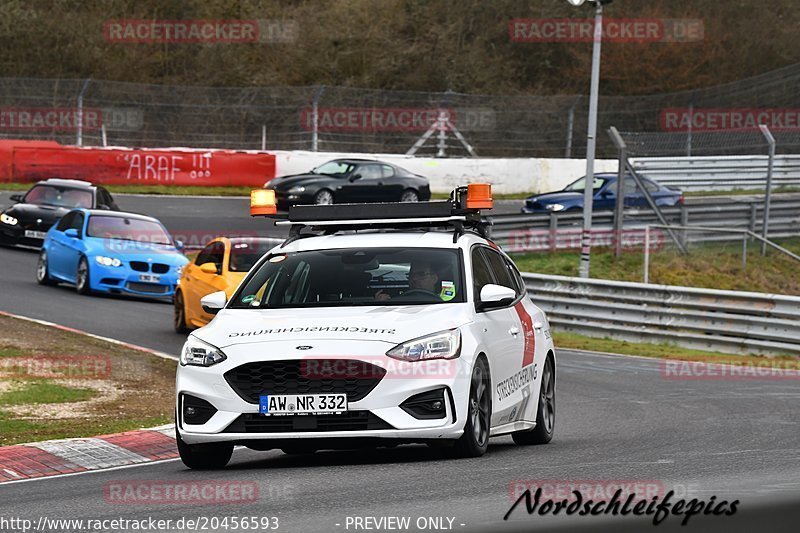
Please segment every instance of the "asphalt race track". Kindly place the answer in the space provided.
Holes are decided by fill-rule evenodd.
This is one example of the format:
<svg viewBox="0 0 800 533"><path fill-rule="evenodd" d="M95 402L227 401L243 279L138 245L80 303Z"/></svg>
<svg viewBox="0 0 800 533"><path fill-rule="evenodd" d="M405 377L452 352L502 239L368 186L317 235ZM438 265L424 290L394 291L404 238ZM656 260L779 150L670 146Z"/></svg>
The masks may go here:
<svg viewBox="0 0 800 533"><path fill-rule="evenodd" d="M423 445L373 451L320 452L309 456L288 456L279 451L258 452L238 448L228 469L216 472L193 472L176 460L121 469L0 485L0 517L111 518L255 517L278 516L281 532L354 531L353 525L346 529L347 517L410 516L413 524L419 517L452 517L455 531L522 530L549 530L559 526L620 527L594 518L528 515L521 504L506 523L502 519L513 503L509 493L518 482L545 481L642 482L675 490L677 497L740 501L740 513L733 517L700 516L691 518L689 529L737 531L744 526L779 530L777 521L800 515L800 380L678 380L665 378L658 360L559 351L556 435L551 445L519 448L508 438L494 439L487 455L480 459L448 460ZM126 298L78 296L71 287L39 287L34 281L35 252L0 248L0 310L42 319L175 354L184 340L171 329L171 305ZM216 505L116 504L105 501L104 488L110 483L131 480L173 482L212 480L257 483L259 496L253 503ZM263 231L263 222L246 218L246 200L195 199L190 210L187 202L129 196L120 198L123 208L151 212L167 208L161 217L169 229L227 228L226 221L236 220L237 229ZM629 531L651 530L651 517L628 517L622 525ZM679 517L670 517L656 531L678 529Z"/></svg>

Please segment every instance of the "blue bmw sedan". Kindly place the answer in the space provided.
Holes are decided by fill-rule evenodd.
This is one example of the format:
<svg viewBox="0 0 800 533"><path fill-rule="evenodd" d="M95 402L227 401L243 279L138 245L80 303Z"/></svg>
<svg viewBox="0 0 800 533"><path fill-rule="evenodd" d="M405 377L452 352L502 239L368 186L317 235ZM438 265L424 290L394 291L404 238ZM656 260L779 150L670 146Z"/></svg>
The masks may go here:
<svg viewBox="0 0 800 533"><path fill-rule="evenodd" d="M62 282L74 284L79 294L87 294L93 292L155 297L171 297L178 283L182 268L189 260L178 251L174 241L161 223L154 218L130 213L88 209L74 209L63 216L46 234L37 266L36 277L39 284L50 285Z"/></svg>
<svg viewBox="0 0 800 533"><path fill-rule="evenodd" d="M560 191L534 195L527 198L520 212L527 213L574 212L583 211L585 180L583 176ZM603 173L594 175L593 194L593 211L615 209L616 201L617 182L618 178L616 173ZM680 191L661 185L650 179L642 178L644 185L655 201L656 205L666 207L679 205L683 203L683 196ZM648 206L645 196L631 176L626 176L623 184L624 200L624 208L644 208Z"/></svg>

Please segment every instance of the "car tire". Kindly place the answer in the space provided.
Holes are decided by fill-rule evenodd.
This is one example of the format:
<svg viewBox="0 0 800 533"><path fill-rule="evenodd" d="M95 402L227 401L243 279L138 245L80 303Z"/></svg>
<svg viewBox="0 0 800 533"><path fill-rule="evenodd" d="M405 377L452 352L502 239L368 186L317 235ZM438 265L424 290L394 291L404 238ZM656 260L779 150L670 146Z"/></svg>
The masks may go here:
<svg viewBox="0 0 800 533"><path fill-rule="evenodd" d="M191 469L200 470L212 470L224 468L229 462L233 452L234 446L232 443L210 443L190 445L184 442L181 437L176 424L176 440L180 458L184 465Z"/></svg>
<svg viewBox="0 0 800 533"><path fill-rule="evenodd" d="M323 189L315 194L314 199L314 205L330 205L334 204L334 199L333 194L329 189Z"/></svg>
<svg viewBox="0 0 800 533"><path fill-rule="evenodd" d="M489 367L484 357L479 357L474 366L471 379L467 412L464 433L455 443L454 447L445 449L450 456L462 458L479 457L485 454L488 448L491 417L491 384Z"/></svg>
<svg viewBox="0 0 800 533"><path fill-rule="evenodd" d="M401 203L419 202L419 195L416 191L411 189L406 189L402 194L400 200Z"/></svg>
<svg viewBox="0 0 800 533"><path fill-rule="evenodd" d="M176 333L184 334L189 332L189 328L186 323L185 306L182 294L180 291L176 291L173 300L173 326Z"/></svg>
<svg viewBox="0 0 800 533"><path fill-rule="evenodd" d="M36 277L37 284L50 286L56 284L56 282L50 278L46 252L43 249L40 253L39 258L37 264Z"/></svg>
<svg viewBox="0 0 800 533"><path fill-rule="evenodd" d="M545 361L540 388L536 425L533 429L516 432L512 434L513 441L519 445L530 445L547 444L552 440L555 423L555 372L552 358L548 355Z"/></svg>
<svg viewBox="0 0 800 533"><path fill-rule="evenodd" d="M90 284L90 275L89 264L85 256L82 256L79 261L76 273L76 277L75 284L77 293L83 295L87 295L91 293Z"/></svg>

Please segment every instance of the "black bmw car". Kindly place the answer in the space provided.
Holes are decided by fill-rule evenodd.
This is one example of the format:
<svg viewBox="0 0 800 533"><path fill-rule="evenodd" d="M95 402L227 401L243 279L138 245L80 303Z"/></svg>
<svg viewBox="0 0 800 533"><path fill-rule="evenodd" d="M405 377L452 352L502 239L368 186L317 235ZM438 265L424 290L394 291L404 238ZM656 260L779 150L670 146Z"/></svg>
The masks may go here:
<svg viewBox="0 0 800 533"><path fill-rule="evenodd" d="M265 184L265 188L275 189L277 202L279 209L286 209L291 205L376 202L409 202L426 201L430 199L430 187L427 179L395 165L379 161L359 159L337 159L325 163L305 174L293 175L274 178Z"/></svg>
<svg viewBox="0 0 800 533"><path fill-rule="evenodd" d="M72 209L77 208L91 208L113 210L120 210L110 193L103 186L97 186L85 181L66 179L48 179L37 183L23 195L17 193L9 198L16 203L2 211L0 215L0 244L41 247L46 233L55 222Z"/></svg>

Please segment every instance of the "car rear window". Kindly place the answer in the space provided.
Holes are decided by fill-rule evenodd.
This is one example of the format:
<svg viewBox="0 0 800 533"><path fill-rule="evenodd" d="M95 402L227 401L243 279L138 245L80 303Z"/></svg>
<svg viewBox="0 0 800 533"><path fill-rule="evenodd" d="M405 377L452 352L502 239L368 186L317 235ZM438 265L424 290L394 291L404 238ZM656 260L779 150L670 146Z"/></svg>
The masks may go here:
<svg viewBox="0 0 800 533"><path fill-rule="evenodd" d="M460 254L458 250L423 248L368 248L356 250L350 249L309 251L272 255L250 274L233 298L231 308L287 308L310 307L341 307L359 305L423 305L465 302Z"/></svg>
<svg viewBox="0 0 800 533"><path fill-rule="evenodd" d="M275 246L269 243L256 240L248 240L241 242L232 242L231 247L229 265L229 270L233 272L247 272L253 267L264 254Z"/></svg>

